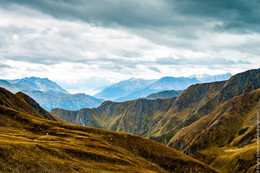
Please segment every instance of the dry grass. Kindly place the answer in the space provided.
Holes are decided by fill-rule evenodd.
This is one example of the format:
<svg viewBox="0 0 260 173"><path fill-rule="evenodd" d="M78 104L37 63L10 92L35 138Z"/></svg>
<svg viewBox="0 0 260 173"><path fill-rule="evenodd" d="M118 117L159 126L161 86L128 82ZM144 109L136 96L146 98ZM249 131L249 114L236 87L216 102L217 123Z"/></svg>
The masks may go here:
<svg viewBox="0 0 260 173"><path fill-rule="evenodd" d="M220 170L224 173L233 173L244 172L251 173L255 172L255 169L257 165L256 160L257 143L253 143L246 146L242 148L229 147L219 148L213 148L199 151L193 154L192 156L197 159L201 160L206 163Z"/></svg>
<svg viewBox="0 0 260 173"><path fill-rule="evenodd" d="M126 133L116 132L81 126L73 125L63 122L47 120L36 114L32 116L25 111L21 111L23 105L16 106L13 102L18 100L13 100L9 102L8 107L0 105L0 172L93 172L215 172L217 171L201 162L194 159L166 146L144 138ZM2 103L5 99L3 95L15 98L11 93L6 93L1 96ZM28 104L25 108L29 110L33 109ZM11 105L15 105L13 109ZM21 99L19 102L22 103Z"/></svg>

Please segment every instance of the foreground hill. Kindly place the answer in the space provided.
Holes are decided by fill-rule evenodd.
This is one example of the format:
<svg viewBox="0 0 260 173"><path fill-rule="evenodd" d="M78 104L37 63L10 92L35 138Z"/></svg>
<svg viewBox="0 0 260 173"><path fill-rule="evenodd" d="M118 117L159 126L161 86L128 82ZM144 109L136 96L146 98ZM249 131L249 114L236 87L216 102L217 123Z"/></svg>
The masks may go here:
<svg viewBox="0 0 260 173"><path fill-rule="evenodd" d="M203 172L208 173L216 171L205 164L168 147L153 141L134 135L81 126L71 125L60 120L40 107L33 99L22 93L15 95L0 87L0 139L1 143L0 148L0 171L3 172L94 172L199 172Z"/></svg>
<svg viewBox="0 0 260 173"><path fill-rule="evenodd" d="M144 136L150 131L153 127L163 116L169 109L172 104L176 98L171 98L169 99L157 99L153 100L149 99L140 99L126 102L118 103L110 101L105 102L97 108L89 109L82 109L78 111L70 111L62 109L53 109L51 112L64 120L74 124L100 128L105 129L127 132Z"/></svg>

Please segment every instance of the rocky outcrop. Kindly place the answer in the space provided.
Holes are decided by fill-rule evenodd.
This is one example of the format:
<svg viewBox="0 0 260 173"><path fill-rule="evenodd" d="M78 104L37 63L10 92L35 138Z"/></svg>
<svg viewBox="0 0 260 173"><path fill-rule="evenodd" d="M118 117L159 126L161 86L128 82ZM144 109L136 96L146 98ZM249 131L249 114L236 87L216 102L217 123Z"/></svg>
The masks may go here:
<svg viewBox="0 0 260 173"><path fill-rule="evenodd" d="M231 99L244 93L247 93L255 89L260 88L260 69L254 69L256 70L251 70L235 75L226 81L209 83L193 85L184 91L176 100L167 113L154 128L151 132L154 140L160 141L169 141L180 129L189 125L193 123L206 115L210 114L213 111L220 105L226 101Z"/></svg>
<svg viewBox="0 0 260 173"><path fill-rule="evenodd" d="M119 103L108 101L104 102L100 107L91 109L82 109L78 111L71 111L60 109L53 109L52 113L65 120L71 123L75 124L112 130L119 131L127 132L140 135L145 137L153 127L165 114L169 109L172 104L176 98L171 98L169 99L155 99L157 100L141 99L131 101Z"/></svg>

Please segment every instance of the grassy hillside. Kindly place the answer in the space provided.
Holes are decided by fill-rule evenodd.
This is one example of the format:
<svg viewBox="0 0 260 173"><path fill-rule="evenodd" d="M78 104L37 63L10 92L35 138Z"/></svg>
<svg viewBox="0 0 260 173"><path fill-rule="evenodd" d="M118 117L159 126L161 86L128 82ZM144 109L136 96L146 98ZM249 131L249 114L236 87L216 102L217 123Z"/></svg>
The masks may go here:
<svg viewBox="0 0 260 173"><path fill-rule="evenodd" d="M217 109L189 126L180 130L171 140L168 145L185 153L190 154L194 153L192 156L224 172L254 172L256 167L257 141L257 132L256 128L257 124L257 112L260 113L260 89L256 89L249 93L245 93L221 104Z"/></svg>
<svg viewBox="0 0 260 173"><path fill-rule="evenodd" d="M240 73L232 77L226 81L209 83L193 85L184 91L175 101L169 110L163 118L157 124L150 132L151 133L147 135L152 139L162 143L166 143L181 129L189 125L198 120L202 117L209 114L213 111L220 105L226 101L231 99L244 93L247 93L255 89L260 88L260 69L255 69Z"/></svg>
<svg viewBox="0 0 260 173"><path fill-rule="evenodd" d="M75 124L101 128L104 129L127 132L140 135L145 137L153 127L165 114L169 109L172 104L176 98L171 98L169 99L155 99L157 100L141 99L119 103L108 101L103 103L100 107L92 109L82 109L78 111L71 111L60 109L53 109L52 113L69 122Z"/></svg>
<svg viewBox="0 0 260 173"><path fill-rule="evenodd" d="M260 95L260 88L249 93L246 93L240 96L238 96L220 105L216 110L209 114L192 124L180 130L171 140L168 145L182 151L184 151L187 153L193 153L199 150L208 148L217 147L223 146L229 143L238 135L244 130L246 132L250 127L256 123L256 111L258 107L259 103Z"/></svg>
<svg viewBox="0 0 260 173"><path fill-rule="evenodd" d="M3 172L94 172L217 172L205 164L168 147L148 139L133 135L124 133L68 124L57 119L52 120L48 119L38 111L31 102L27 103L30 99L21 93L16 96L1 87L0 92L1 99L0 106L0 171Z"/></svg>

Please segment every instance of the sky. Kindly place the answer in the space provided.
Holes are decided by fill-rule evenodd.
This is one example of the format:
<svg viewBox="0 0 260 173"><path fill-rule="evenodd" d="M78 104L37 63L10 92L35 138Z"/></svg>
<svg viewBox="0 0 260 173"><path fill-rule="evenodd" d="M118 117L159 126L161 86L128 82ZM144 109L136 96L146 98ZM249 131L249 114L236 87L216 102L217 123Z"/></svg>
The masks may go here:
<svg viewBox="0 0 260 173"><path fill-rule="evenodd" d="M0 79L13 79L31 76L46 77L60 84L72 92L93 92L93 89L133 77L148 79L155 79L165 76L190 76L194 74L202 74L206 73L211 75L227 73L235 74L246 70L260 67L260 0L254 0L141 0L44 0L40 1L32 0L0 0Z"/></svg>

